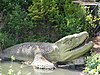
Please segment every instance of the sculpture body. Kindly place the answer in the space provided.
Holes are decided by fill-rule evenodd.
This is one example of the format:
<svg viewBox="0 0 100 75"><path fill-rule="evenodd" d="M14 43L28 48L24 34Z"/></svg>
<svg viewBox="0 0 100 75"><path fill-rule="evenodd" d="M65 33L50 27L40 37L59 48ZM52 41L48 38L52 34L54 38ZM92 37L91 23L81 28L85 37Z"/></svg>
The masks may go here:
<svg viewBox="0 0 100 75"><path fill-rule="evenodd" d="M36 43L28 42L16 45L11 47L4 50L3 51L0 56L0 57L4 59L5 58L9 58L13 55L16 59L21 60L28 61L32 61L32 63L31 64L37 68L54 68L54 64L52 63L61 62L65 62L72 61L72 60L77 58L81 56L90 50L93 46L93 42L84 43L85 41L89 36L87 32L82 32L78 34L74 34L72 35L66 36L54 43ZM82 45L83 44L85 45Z"/></svg>

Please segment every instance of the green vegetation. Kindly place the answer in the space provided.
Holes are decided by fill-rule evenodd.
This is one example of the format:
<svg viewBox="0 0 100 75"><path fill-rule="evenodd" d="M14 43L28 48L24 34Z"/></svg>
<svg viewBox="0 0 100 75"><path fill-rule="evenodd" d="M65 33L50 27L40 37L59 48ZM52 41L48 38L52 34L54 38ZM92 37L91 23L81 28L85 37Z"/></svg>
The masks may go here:
<svg viewBox="0 0 100 75"><path fill-rule="evenodd" d="M5 36L1 38L5 41L2 43L6 44L5 47L8 46L13 45L17 43L23 42L25 38L26 39L28 36L26 35L29 35L30 29L31 31L33 27L32 26L32 22L28 19L27 14L25 11L21 11L20 6L15 6L15 8L13 9L16 9L11 12L11 13L6 16L7 17L6 22L7 22L5 26L3 27L5 28L2 28L1 34Z"/></svg>
<svg viewBox="0 0 100 75"><path fill-rule="evenodd" d="M1 49L4 49L13 45L18 44L24 42L54 42L61 38L61 37L76 33L80 32L85 30L89 32L90 36L93 36L98 30L99 29L95 29L100 25L100 18L97 17L93 16L92 16L91 12L86 12L84 9L84 7L76 4L72 3L72 0L0 0L0 13L3 12L3 20L0 19L0 22L2 22L0 26L0 45ZM99 54L93 56L88 58L86 62L86 67L84 72L85 72L91 75L100 75L97 73L100 73L100 58ZM13 73L11 69L9 72L9 75L13 75L10 73ZM99 13L99 17L100 17L100 15ZM2 25L2 30L1 28ZM100 12L100 8L99 11Z"/></svg>
<svg viewBox="0 0 100 75"><path fill-rule="evenodd" d="M31 2L30 0L0 0L1 1L0 3L3 3L0 5L1 9L0 10L3 11L5 20L3 21L5 21L4 26L0 31L1 31L0 34L0 42L2 49L6 48L10 46L14 45L18 43L24 42L24 38L25 39L31 34L29 34L30 32L33 28L32 24L33 24L30 20L27 15L27 9Z"/></svg>
<svg viewBox="0 0 100 75"><path fill-rule="evenodd" d="M75 33L80 32L82 31L85 23L84 22L85 17L84 19L85 14L83 8L67 0L47 0L49 1L41 0L33 0L33 4L30 6L28 10L29 10L29 15L36 25L37 29L40 27L41 27L41 31L39 32L44 31L39 35L44 35L47 39L48 40L51 42L53 42L57 40L57 39L62 37L63 36L64 36Z"/></svg>
<svg viewBox="0 0 100 75"><path fill-rule="evenodd" d="M84 71L86 73L89 75L100 75L100 54L95 54L97 55L92 55L90 58L89 56L86 62L86 67Z"/></svg>
<svg viewBox="0 0 100 75"><path fill-rule="evenodd" d="M88 31L88 33L89 33L92 38L95 34L96 33L99 31L100 19L100 17L98 17L94 15L90 14L93 12L89 10L91 8L89 7L85 8L87 9L86 14L86 18L85 16L86 20L86 24L84 26L84 30Z"/></svg>
<svg viewBox="0 0 100 75"><path fill-rule="evenodd" d="M4 49L10 46L20 43L25 42L30 42L28 41L35 42L54 42L58 40L60 38L67 35L80 32L84 30L85 20L85 13L84 8L71 2L71 0L36 0L1 0L0 5L1 5L0 10L4 12L4 25L2 29L0 31L0 42L2 49Z"/></svg>

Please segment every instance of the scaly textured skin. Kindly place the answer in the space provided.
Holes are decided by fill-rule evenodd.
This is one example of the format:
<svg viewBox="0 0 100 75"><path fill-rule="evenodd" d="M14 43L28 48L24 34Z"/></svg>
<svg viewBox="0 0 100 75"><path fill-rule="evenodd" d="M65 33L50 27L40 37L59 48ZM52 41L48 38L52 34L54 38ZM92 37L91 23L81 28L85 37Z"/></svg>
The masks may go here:
<svg viewBox="0 0 100 75"><path fill-rule="evenodd" d="M51 66L52 69L55 66L50 64L54 64L52 63L56 62L54 63L59 62L65 62L72 61L72 60L77 58L81 56L90 50L93 46L93 42L86 43L86 45L84 42L84 45L80 46L89 36L87 32L82 32L78 34L74 34L72 35L66 36L54 43L36 43L28 42L16 45L11 47L4 50L3 51L1 55L0 56L0 57L4 59L5 58L9 58L13 55L16 59L20 60L29 61L33 61L32 64L32 65L36 66L34 67L40 67L40 68L44 66L44 68L45 68L49 67L50 68L49 66ZM35 62L36 62L37 58L41 60L37 60L41 62L42 63L38 63L38 66L37 65ZM47 62L47 65L44 65L46 64ZM44 62L45 64L43 64Z"/></svg>

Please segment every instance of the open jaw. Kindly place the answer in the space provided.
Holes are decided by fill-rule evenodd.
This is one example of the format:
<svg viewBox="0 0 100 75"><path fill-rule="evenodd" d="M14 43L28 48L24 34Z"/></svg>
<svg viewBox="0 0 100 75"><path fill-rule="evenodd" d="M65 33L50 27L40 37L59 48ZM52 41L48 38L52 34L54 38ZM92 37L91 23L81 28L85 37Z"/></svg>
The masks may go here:
<svg viewBox="0 0 100 75"><path fill-rule="evenodd" d="M80 57L86 53L90 50L91 50L91 49L93 46L93 42L91 41L85 44L86 45L81 45L77 47L76 48L69 51L67 51L60 55L60 62L67 62L71 61Z"/></svg>
<svg viewBox="0 0 100 75"><path fill-rule="evenodd" d="M86 32L80 32L82 33L70 35L63 38L59 40L55 43L59 48L60 57L58 61L61 62L68 62L80 57L90 50L91 50L91 49L93 46L93 42L92 41L88 42L86 42L89 36L90 35Z"/></svg>

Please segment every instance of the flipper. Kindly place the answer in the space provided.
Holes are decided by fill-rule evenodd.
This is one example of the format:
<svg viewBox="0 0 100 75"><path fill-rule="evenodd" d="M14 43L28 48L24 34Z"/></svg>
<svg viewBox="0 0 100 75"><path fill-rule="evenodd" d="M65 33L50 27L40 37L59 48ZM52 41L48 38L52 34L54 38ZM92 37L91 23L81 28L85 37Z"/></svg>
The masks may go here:
<svg viewBox="0 0 100 75"><path fill-rule="evenodd" d="M40 69L44 69L51 70L55 69L55 68L54 64L50 62L45 58L43 57L40 50L38 46L37 47L37 48L35 52L35 57L32 63L30 64L34 67L32 68Z"/></svg>

